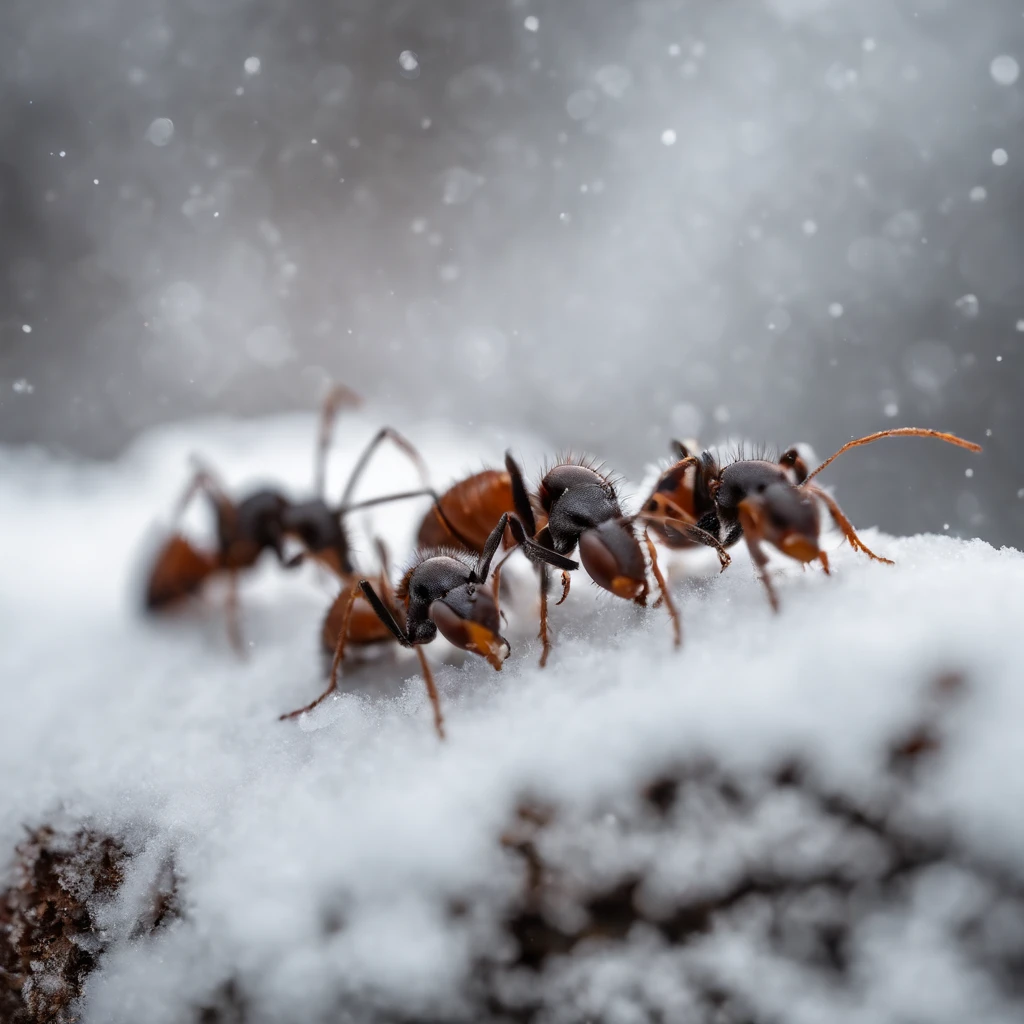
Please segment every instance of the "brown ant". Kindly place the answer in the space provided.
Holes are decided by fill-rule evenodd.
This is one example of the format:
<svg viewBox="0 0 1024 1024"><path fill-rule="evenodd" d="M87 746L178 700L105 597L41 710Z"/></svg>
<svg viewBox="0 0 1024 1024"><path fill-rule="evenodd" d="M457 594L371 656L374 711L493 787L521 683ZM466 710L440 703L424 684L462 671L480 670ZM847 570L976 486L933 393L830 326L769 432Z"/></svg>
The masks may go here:
<svg viewBox="0 0 1024 1024"><path fill-rule="evenodd" d="M382 428L366 448L354 468L339 507L329 508L323 496L326 460L336 413L343 407L359 404L359 397L340 384L330 391L323 404L315 460L316 498L294 503L278 490L264 487L236 502L230 498L211 470L199 465L176 508L174 518L178 521L194 496L203 492L212 504L216 518L217 545L210 551L195 547L180 531L174 531L158 552L147 579L144 604L149 611L162 610L195 593L208 578L221 573L227 574L228 592L226 608L229 639L236 650L243 650L238 621L237 573L253 566L265 550L272 550L283 567L292 568L304 557L286 558L284 544L288 537L300 542L309 556L344 579L355 573L343 516L352 509L431 492L429 488L351 504L351 495L374 450L387 438L410 456L426 483L426 469L412 445L391 428Z"/></svg>
<svg viewBox="0 0 1024 1024"><path fill-rule="evenodd" d="M412 497L429 492L434 500L422 521L417 534L417 549L421 551L442 550L467 552L479 555L485 548L492 526L504 512L514 512L509 476L506 471L486 469L453 485L440 496L431 491L414 491L394 497ZM328 611L321 632L322 649L331 656L336 650L344 617L350 613L347 642L362 645L393 641L393 636L358 592L358 578L350 572L344 578L345 586ZM382 594L388 591L386 553L377 541L384 571L376 580ZM503 547L510 548L515 544L510 529L506 528ZM354 605L349 613L349 591L353 587L357 591ZM305 708L282 718L301 714ZM351 487L342 501L351 497Z"/></svg>
<svg viewBox="0 0 1024 1024"><path fill-rule="evenodd" d="M863 543L834 498L810 480L846 451L891 436L927 436L979 453L981 446L951 434L924 428L903 427L881 431L850 441L810 473L796 447L784 451L776 463L766 459L739 459L723 467L709 450L696 457L678 442L673 443L680 459L662 474L645 506L649 513L657 513L662 524L661 536L671 548L686 546L689 536L704 544L706 533L720 539L725 548L744 538L774 610L778 611L778 600L767 571L767 555L761 545L770 544L784 554L805 564L817 560L829 574L828 554L820 548L820 516L816 499L825 504L833 521L853 547L876 561L893 564L889 559L876 555ZM675 539L675 530L683 529L682 544Z"/></svg>
<svg viewBox="0 0 1024 1024"><path fill-rule="evenodd" d="M613 480L599 468L586 460L564 459L545 472L536 495L531 497L525 485L521 469L510 452L505 455L517 514L542 550L569 556L578 546L580 559L586 572L597 585L619 597L645 607L650 590L644 556L636 530L637 520L648 522L659 518L645 511L629 517L622 512ZM680 618L658 564L655 547L645 527L643 538L660 595L656 604L664 603L672 621L675 647L681 644ZM540 638L542 643L541 666L545 666L550 650L547 599L549 584L548 566L535 557L536 547L523 550L531 560L540 562ZM723 569L730 559L715 537L704 534L703 542L719 548ZM561 604L568 596L570 585L568 573L563 570ZM697 526L689 526L690 532L703 533ZM539 529L534 510L543 518Z"/></svg>
<svg viewBox="0 0 1024 1024"><path fill-rule="evenodd" d="M472 562L467 555L455 551L421 555L405 573L394 596L388 587L386 573L378 581L382 597L366 578L346 592L346 600L327 689L310 704L284 717L292 717L314 708L337 689L339 669L350 634L349 622L359 593L399 645L416 650L433 712L438 737L444 739L444 725L437 688L422 647L434 640L439 630L452 645L484 657L492 667L499 671L511 650L507 640L500 634L500 614L497 601L497 586L487 588L491 562L508 526L517 542L535 559L566 571L578 568L578 563L534 543L516 516L505 511L491 531L478 558Z"/></svg>

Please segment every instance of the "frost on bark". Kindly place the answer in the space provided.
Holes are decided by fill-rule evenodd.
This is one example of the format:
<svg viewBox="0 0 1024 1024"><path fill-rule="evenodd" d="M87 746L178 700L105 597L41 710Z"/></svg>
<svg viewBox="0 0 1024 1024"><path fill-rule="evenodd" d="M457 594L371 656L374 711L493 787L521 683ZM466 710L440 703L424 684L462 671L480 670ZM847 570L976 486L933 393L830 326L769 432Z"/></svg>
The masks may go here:
<svg viewBox="0 0 1024 1024"><path fill-rule="evenodd" d="M87 830L68 836L44 826L31 833L17 849L11 886L0 894L0 1020L14 1024L53 1022L57 1024L78 1020L72 1009L105 944L94 925L92 907L95 901L111 898L121 885L124 851L115 839Z"/></svg>
<svg viewBox="0 0 1024 1024"><path fill-rule="evenodd" d="M131 857L118 839L84 826L76 830L43 826L31 831L16 850L6 889L0 890L0 1023L9 1024L70 1024L81 1020L78 1003L90 974L99 964L103 953L113 941L148 935L179 914L174 868L167 864L129 929L109 931L100 915L119 895Z"/></svg>

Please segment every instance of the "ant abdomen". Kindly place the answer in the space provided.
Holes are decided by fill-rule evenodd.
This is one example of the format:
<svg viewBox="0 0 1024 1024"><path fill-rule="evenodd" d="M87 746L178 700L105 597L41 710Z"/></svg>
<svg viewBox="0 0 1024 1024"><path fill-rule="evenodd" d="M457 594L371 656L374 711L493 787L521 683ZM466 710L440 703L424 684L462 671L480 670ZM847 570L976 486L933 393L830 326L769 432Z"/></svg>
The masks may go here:
<svg viewBox="0 0 1024 1024"><path fill-rule="evenodd" d="M145 607L150 610L163 608L197 592L202 584L219 566L216 556L199 550L180 534L175 533L169 538L159 552L148 576L145 597Z"/></svg>
<svg viewBox="0 0 1024 1024"><path fill-rule="evenodd" d="M515 511L509 472L500 470L487 469L458 482L442 495L426 514L418 531L417 544L420 549L464 549L476 554L481 553L492 529L503 513ZM502 545L508 549L513 543L510 532L506 530ZM454 534L444 520L458 532Z"/></svg>

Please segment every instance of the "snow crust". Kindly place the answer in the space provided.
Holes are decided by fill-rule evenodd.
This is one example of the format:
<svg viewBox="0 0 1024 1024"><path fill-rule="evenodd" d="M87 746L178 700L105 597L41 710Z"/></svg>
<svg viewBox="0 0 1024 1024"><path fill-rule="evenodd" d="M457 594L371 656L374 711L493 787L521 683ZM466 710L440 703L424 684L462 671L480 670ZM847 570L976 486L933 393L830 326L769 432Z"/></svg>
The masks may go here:
<svg viewBox="0 0 1024 1024"><path fill-rule="evenodd" d="M863 1021L1017 1020L1020 1006L951 939L965 919L983 916L993 957L1024 951L1023 922L975 863L1024 888L1024 691L1018 643L1024 614L1024 558L1018 551L931 535L898 539L863 530L864 540L898 565L873 565L831 536L833 577L778 559L781 614L773 615L741 545L721 576L714 555L668 556L684 628L684 650L675 652L664 610L639 610L600 592L577 573L568 603L552 611L555 647L547 670L537 669L535 577L519 557L508 562L510 659L501 673L438 642L428 648L444 702L450 740L438 743L414 657L394 651L348 673L345 693L296 723L275 719L321 692L319 625L335 586L312 568L286 575L267 560L241 589L247 660L232 654L216 589L183 614L153 622L139 611L139 563L187 478L186 455L200 451L235 488L260 479L277 480L300 496L311 482L313 418L302 415L250 423L210 422L162 430L141 440L113 466L72 464L29 450L0 451L0 779L0 874L24 828L57 820L84 821L121 837L136 854L118 902L104 909L110 947L85 992L86 1024L195 1021L232 986L244 993L245 1021L482 1019L473 995L484 965L516 961L505 919L524 888L524 866L501 842L523 801L557 809L541 843L571 893L642 875L637 901L655 919L688 895L723 884L755 864L774 870L830 869L853 876L887 854L879 838L846 826L798 789L768 785L780 765L799 760L821 789L889 810L895 789L884 763L889 744L929 714L937 679L962 676L964 688L940 724L941 749L893 813L912 832L944 835L962 855L908 873L900 900L857 916L842 984L789 955L765 904L741 903L701 934L676 945L642 921L617 942L587 941L533 975L511 967L494 982L509 1000L539 1000L541 1021L700 1019L700 990L728 989L760 1019ZM530 438L398 423L420 444L439 486L515 449L535 478L545 452ZM742 811L699 790L656 824L638 794L664 773L709 763L743 790ZM182 917L150 937L131 937L131 924L168 857L178 878ZM333 492L384 413L374 410L345 417L331 472ZM402 563L423 502L375 510L371 521ZM365 496L416 484L412 467L388 451L366 477ZM828 917L828 893L810 891L787 905L789 913ZM582 911L569 897L550 913L571 923ZM198 512L188 522L197 535L209 525ZM825 482L842 482L842 461ZM364 538L365 569L376 568Z"/></svg>

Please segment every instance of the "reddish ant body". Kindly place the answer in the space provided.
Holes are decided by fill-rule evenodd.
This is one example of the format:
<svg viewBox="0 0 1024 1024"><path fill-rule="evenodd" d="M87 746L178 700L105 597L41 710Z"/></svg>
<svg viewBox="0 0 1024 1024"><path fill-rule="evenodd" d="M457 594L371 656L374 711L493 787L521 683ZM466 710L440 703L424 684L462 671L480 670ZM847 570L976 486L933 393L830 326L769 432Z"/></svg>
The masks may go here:
<svg viewBox="0 0 1024 1024"><path fill-rule="evenodd" d="M417 542L421 550L448 548L479 554L483 551L493 526L503 513L515 511L511 479L507 470L485 469L453 485L439 497L424 517L418 531ZM511 532L507 531L504 540L504 547L509 548L514 544Z"/></svg>
<svg viewBox="0 0 1024 1024"><path fill-rule="evenodd" d="M596 466L583 460L565 459L545 472L536 495L531 497L525 485L521 469L510 453L506 453L506 466L510 476L516 511L540 548L566 556L578 548L583 568L596 584L617 596L645 607L650 590L647 575L647 566L636 530L637 520L650 521L657 518L646 513L628 517L622 511L613 481ZM659 604L664 601L673 625L675 646L682 642L679 616L659 567L655 548L645 528L643 538L650 561L650 567L660 590ZM549 652L547 596L549 582L547 565L540 563L540 638L542 642L541 666L545 666ZM704 541L719 548L724 568L730 559L714 537L706 536ZM561 604L569 594L570 576L563 570ZM536 561L533 549L524 549L527 556ZM539 529L535 511L541 518Z"/></svg>
<svg viewBox="0 0 1024 1024"><path fill-rule="evenodd" d="M497 586L489 588L485 585L490 574L490 564L507 527L532 558L567 571L578 567L576 562L541 547L529 538L522 523L513 515L505 511L491 531L476 561L457 551L423 555L405 572L394 596L389 591L385 574L379 578L380 597L371 582L364 579L347 593L328 687L314 702L284 717L292 717L314 708L336 690L339 670L350 632L347 626L359 593L363 597L383 625L400 645L416 650L434 715L435 727L440 738L444 739L444 724L436 686L422 647L433 641L439 631L454 646L482 656L498 671L511 650L507 641L500 633L500 615L496 596Z"/></svg>
<svg viewBox="0 0 1024 1024"><path fill-rule="evenodd" d="M177 507L174 519L179 519L194 496L202 492L210 499L216 518L217 542L213 551L198 548L179 532L173 532L157 554L147 580L144 604L149 611L163 610L196 593L206 580L222 572L228 577L227 624L230 642L238 651L242 649L237 610L237 573L253 567L265 550L272 551L284 568L296 566L303 556L287 559L283 548L286 538L298 540L309 556L345 580L355 574L343 516L352 509L430 492L429 487L351 505L350 497L373 452L383 440L390 439L411 457L426 482L426 470L414 449L395 431L384 427L370 443L355 466L339 507L331 509L323 498L325 464L335 415L342 406L358 404L358 396L340 385L329 392L322 409L315 470L317 498L294 503L276 489L261 489L236 502L231 499L209 469L198 466ZM371 633L380 632L367 621Z"/></svg>
<svg viewBox="0 0 1024 1024"><path fill-rule="evenodd" d="M890 560L874 554L861 540L834 498L810 480L837 458L850 449L890 436L928 436L978 453L982 447L951 434L929 429L904 427L885 430L850 441L810 473L796 448L787 449L775 462L765 459L740 459L724 466L708 450L695 457L676 441L681 459L663 473L645 507L667 518L662 536L671 547L684 546L673 541L675 523L688 530L692 523L701 531L691 535L704 544L704 534L712 534L727 548L743 537L774 609L778 611L778 600L767 572L767 555L762 545L768 543L786 555L804 563L818 560L826 573L830 572L827 554L820 547L821 522L817 501L821 501L851 546L877 561L892 565Z"/></svg>

